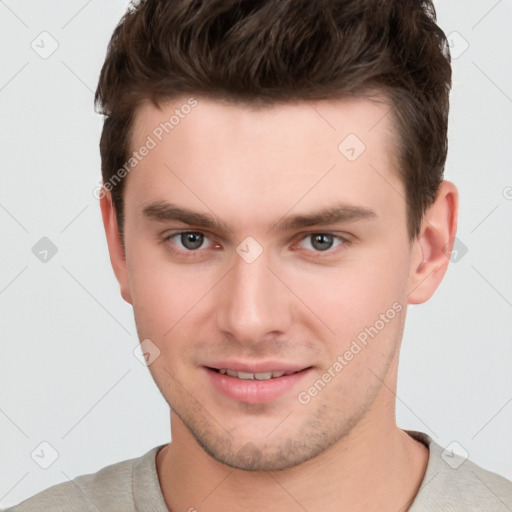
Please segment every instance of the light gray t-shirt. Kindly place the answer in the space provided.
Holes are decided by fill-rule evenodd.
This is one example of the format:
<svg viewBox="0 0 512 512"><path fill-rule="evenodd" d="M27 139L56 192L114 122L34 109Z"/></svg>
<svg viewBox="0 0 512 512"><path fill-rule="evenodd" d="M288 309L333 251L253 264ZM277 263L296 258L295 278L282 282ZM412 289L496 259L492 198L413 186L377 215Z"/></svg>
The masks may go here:
<svg viewBox="0 0 512 512"><path fill-rule="evenodd" d="M80 476L71 481L56 485L28 499L5 512L169 512L165 504L158 478L155 459L162 445L154 448L141 457L121 462L108 466L93 474ZM512 482L494 473L484 470L471 462L449 452L443 453L443 449L424 433L409 431L405 431L410 435L427 446L430 452L428 464L423 481L415 499L410 507L408 512L465 512L469 511L488 512L512 512Z"/></svg>

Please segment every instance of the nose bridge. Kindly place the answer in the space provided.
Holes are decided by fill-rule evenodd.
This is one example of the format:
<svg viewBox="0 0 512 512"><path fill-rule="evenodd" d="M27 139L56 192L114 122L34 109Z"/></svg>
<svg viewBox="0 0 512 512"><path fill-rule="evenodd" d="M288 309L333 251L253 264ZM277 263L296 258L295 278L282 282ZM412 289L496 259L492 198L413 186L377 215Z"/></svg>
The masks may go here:
<svg viewBox="0 0 512 512"><path fill-rule="evenodd" d="M230 334L241 342L256 342L270 333L281 333L285 331L289 323L290 315L287 305L289 299L273 272L269 268L269 256L263 252L256 259L244 258L243 253L235 256L232 270L226 277L222 291L222 297L218 305L218 316L219 328L226 333Z"/></svg>

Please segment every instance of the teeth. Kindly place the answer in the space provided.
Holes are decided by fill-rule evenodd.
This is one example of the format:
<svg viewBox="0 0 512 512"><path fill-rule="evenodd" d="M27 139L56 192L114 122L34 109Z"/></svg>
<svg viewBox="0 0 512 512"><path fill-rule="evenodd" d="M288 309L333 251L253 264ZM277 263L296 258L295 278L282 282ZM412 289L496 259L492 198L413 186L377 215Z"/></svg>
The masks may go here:
<svg viewBox="0 0 512 512"><path fill-rule="evenodd" d="M280 377L284 375L289 375L296 372L275 371L277 372L263 372L255 373L239 371L236 371L228 369L218 369L219 373L244 380L267 380L272 378L276 378Z"/></svg>
<svg viewBox="0 0 512 512"><path fill-rule="evenodd" d="M254 378L257 380L264 380L271 379L272 377L272 372L262 372L260 373L256 373L254 374Z"/></svg>
<svg viewBox="0 0 512 512"><path fill-rule="evenodd" d="M239 372L232 372L236 375L232 375L244 380L252 380L255 378L255 374L254 373L250 373L241 371ZM228 373L230 376L229 370Z"/></svg>

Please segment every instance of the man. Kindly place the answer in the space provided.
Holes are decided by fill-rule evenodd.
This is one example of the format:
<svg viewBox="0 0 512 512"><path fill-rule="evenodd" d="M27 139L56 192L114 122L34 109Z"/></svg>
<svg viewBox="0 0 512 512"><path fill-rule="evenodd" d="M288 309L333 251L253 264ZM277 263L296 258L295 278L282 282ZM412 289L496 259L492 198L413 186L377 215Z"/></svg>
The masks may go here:
<svg viewBox="0 0 512 512"><path fill-rule="evenodd" d="M408 304L424 303L432 296L446 272L457 224L458 198L454 184L443 180L451 72L447 44L430 2L357 0L182 1L146 0L131 8L113 34L95 98L106 118L100 145L104 186L100 201L112 265L125 300L133 305L137 329L153 377L171 409L172 442L140 457L54 487L11 509L17 512L37 510L170 511L278 510L337 511L502 511L512 509L512 483L467 461L455 470L441 458L442 449L423 433L399 430L394 417L398 358Z"/></svg>

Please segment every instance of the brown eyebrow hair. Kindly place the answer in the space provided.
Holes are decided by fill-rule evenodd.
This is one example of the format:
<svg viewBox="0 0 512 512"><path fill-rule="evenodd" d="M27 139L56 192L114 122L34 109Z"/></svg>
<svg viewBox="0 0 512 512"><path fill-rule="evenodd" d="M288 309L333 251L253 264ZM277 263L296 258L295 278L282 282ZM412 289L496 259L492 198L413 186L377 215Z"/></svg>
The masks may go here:
<svg viewBox="0 0 512 512"><path fill-rule="evenodd" d="M341 204L335 204L324 209L306 214L302 214L291 216L285 216L271 226L270 230L275 229L283 231L287 231L312 226L328 224L339 222L348 222L377 217L376 212L370 208L353 206ZM221 232L229 232L233 231L226 223L209 214L196 212L165 201L159 201L146 205L142 211L144 217L162 222L172 220L180 221L187 224Z"/></svg>

